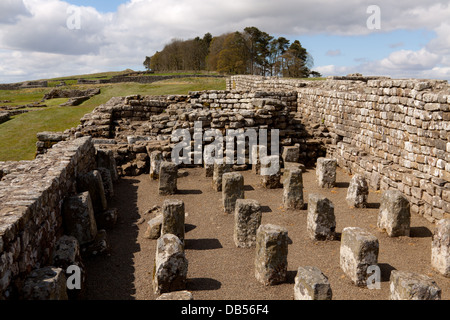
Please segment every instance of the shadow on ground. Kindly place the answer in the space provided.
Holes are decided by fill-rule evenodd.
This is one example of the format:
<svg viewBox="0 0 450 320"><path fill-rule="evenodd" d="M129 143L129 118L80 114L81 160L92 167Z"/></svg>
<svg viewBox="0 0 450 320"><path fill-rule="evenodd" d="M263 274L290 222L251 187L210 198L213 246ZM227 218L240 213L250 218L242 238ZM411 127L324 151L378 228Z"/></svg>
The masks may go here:
<svg viewBox="0 0 450 320"><path fill-rule="evenodd" d="M134 268L133 255L141 249L137 242L138 234L138 228L136 223L140 216L138 212L137 199L138 180L120 180L115 186L114 192L117 196L110 201L109 206L117 208L119 214L117 223L112 230L107 230L108 241L110 248L109 254L104 255L84 261L88 271L86 287L87 289L86 296L86 300L131 300L136 292L134 285Z"/></svg>

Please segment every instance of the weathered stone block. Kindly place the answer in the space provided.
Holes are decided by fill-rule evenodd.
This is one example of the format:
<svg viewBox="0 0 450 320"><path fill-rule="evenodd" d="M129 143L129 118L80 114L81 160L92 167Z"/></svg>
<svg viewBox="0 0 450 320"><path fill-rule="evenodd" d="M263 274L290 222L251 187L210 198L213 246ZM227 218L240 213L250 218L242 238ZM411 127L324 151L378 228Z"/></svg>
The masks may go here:
<svg viewBox="0 0 450 320"><path fill-rule="evenodd" d="M337 160L333 159L323 158L318 158L317 161L316 172L316 176L318 183L319 187L324 188L334 188L336 181L336 176Z"/></svg>
<svg viewBox="0 0 450 320"><path fill-rule="evenodd" d="M194 300L191 292L184 290L182 291L178 291L167 293L165 293L159 296L156 300Z"/></svg>
<svg viewBox="0 0 450 320"><path fill-rule="evenodd" d="M334 206L332 202L328 199L320 195L310 193L308 203L307 230L309 235L312 240L334 240L336 235L335 233L336 225L336 221L334 213Z"/></svg>
<svg viewBox="0 0 450 320"><path fill-rule="evenodd" d="M161 228L163 220L163 215L161 214L155 217L149 221L148 222L147 230L146 231L144 235L144 238L149 239L157 239L160 237L161 233Z"/></svg>
<svg viewBox="0 0 450 320"><path fill-rule="evenodd" d="M32 271L25 281L22 291L23 299L28 300L68 300L65 271L62 268L48 267L43 268Z"/></svg>
<svg viewBox="0 0 450 320"><path fill-rule="evenodd" d="M427 276L411 272L408 272L393 270L390 277L390 300L441 300L441 290L434 280L433 280Z"/></svg>
<svg viewBox="0 0 450 320"><path fill-rule="evenodd" d="M158 239L157 243L155 263L153 278L152 282L153 282L154 293L158 295L174 291L184 290L186 286L186 280L188 269L188 261L185 256L183 245L180 239L176 236L172 234L164 234Z"/></svg>
<svg viewBox="0 0 450 320"><path fill-rule="evenodd" d="M284 208L298 210L302 210L304 206L303 189L303 184L302 171L298 169L291 169L283 183L283 194L282 201Z"/></svg>
<svg viewBox="0 0 450 320"><path fill-rule="evenodd" d="M111 175L110 170L109 170L105 168L98 168L98 170L100 173L102 179L104 191L105 195L107 199L111 199L114 195L114 190L113 181Z"/></svg>
<svg viewBox="0 0 450 320"><path fill-rule="evenodd" d="M381 230L385 230L390 237L406 236L410 236L410 206L409 202L401 192L397 190L388 190L383 193L380 202L380 208L377 225Z"/></svg>
<svg viewBox="0 0 450 320"><path fill-rule="evenodd" d="M80 287L75 289L67 289L67 292L69 299L78 299L84 296L85 290L86 273L85 270L81 255L80 247L77 239L71 236L65 236L60 237L56 243L55 246L52 257L52 265L65 271L71 266L77 266L80 271L80 276L79 283Z"/></svg>
<svg viewBox="0 0 450 320"><path fill-rule="evenodd" d="M377 264L379 248L379 243L377 238L365 230L357 227L348 227L343 230L341 238L340 255L340 267L348 277L352 280L355 285L362 287L367 285L368 274L367 271L368 267Z"/></svg>
<svg viewBox="0 0 450 320"><path fill-rule="evenodd" d="M152 180L156 180L159 179L160 169L161 164L163 161L162 152L160 151L152 151L150 155L150 177Z"/></svg>
<svg viewBox="0 0 450 320"><path fill-rule="evenodd" d="M367 205L367 200L369 192L368 184L366 180L363 175L355 174L351 180L349 186L346 199L347 203L350 207L361 208L365 208Z"/></svg>
<svg viewBox="0 0 450 320"><path fill-rule="evenodd" d="M281 181L280 183L281 177L281 172L279 156L268 156L261 159L261 182L263 187L268 189L272 189L281 188L282 186Z"/></svg>
<svg viewBox="0 0 450 320"><path fill-rule="evenodd" d="M245 248L254 247L256 244L256 236L257 230L260 226L262 217L260 205L256 200L252 200L236 199L235 216L234 241L237 247Z"/></svg>
<svg viewBox="0 0 450 320"><path fill-rule="evenodd" d="M266 148L264 146L252 145L250 152L250 156L252 167L252 172L255 174L260 174L260 170L261 166L260 157L259 158L260 151L258 151L262 148Z"/></svg>
<svg viewBox="0 0 450 320"><path fill-rule="evenodd" d="M298 162L299 160L299 147L297 146L287 146L283 148L282 158L284 162Z"/></svg>
<svg viewBox="0 0 450 320"><path fill-rule="evenodd" d="M116 208L112 208L97 214L95 217L98 229L112 229L115 225L117 221L118 217L118 209Z"/></svg>
<svg viewBox="0 0 450 320"><path fill-rule="evenodd" d="M59 267L65 270L71 265L82 266L82 260L80 251L80 247L78 241L75 237L65 235L61 237L56 242L52 257L52 264L57 267Z"/></svg>
<svg viewBox="0 0 450 320"><path fill-rule="evenodd" d="M97 234L97 227L92 204L89 192L85 192L75 196L70 197L64 200L62 212L63 214L63 221L66 234L75 237L81 245L92 242Z"/></svg>
<svg viewBox="0 0 450 320"><path fill-rule="evenodd" d="M297 272L295 279L294 292L294 300L332 300L332 290L329 282L327 277L316 267L312 267L309 266L305 267L300 267Z"/></svg>
<svg viewBox="0 0 450 320"><path fill-rule="evenodd" d="M159 183L159 195L167 195L176 194L177 190L178 168L175 164L168 162L162 162L160 166Z"/></svg>
<svg viewBox="0 0 450 320"><path fill-rule="evenodd" d="M118 179L117 167L113 151L111 150L97 149L96 151L97 165L98 168L105 168L109 170L111 174L111 177L113 181L117 181Z"/></svg>
<svg viewBox="0 0 450 320"><path fill-rule="evenodd" d="M266 224L259 227L257 231L256 244L255 271L256 279L261 283L267 286L270 285L274 285L285 281L287 274L288 235L288 230L282 227L270 224Z"/></svg>
<svg viewBox="0 0 450 320"><path fill-rule="evenodd" d="M212 185L214 190L218 192L222 191L222 186L223 174L231 171L231 165L226 163L226 158L224 158L222 163L218 161L215 161L213 167L213 174Z"/></svg>
<svg viewBox="0 0 450 320"><path fill-rule="evenodd" d="M450 277L450 219L441 219L436 223L436 227L433 236L432 240L431 255L431 263L432 267L446 277Z"/></svg>
<svg viewBox="0 0 450 320"><path fill-rule="evenodd" d="M228 214L234 213L236 201L238 199L244 199L244 178L242 174L235 172L224 173L222 179L222 199L225 213Z"/></svg>
<svg viewBox="0 0 450 320"><path fill-rule="evenodd" d="M93 257L101 255L107 253L110 247L109 246L107 234L105 230L98 230L98 232L96 236L92 242L85 245L81 247L81 251L83 256L88 257Z"/></svg>
<svg viewBox="0 0 450 320"><path fill-rule="evenodd" d="M184 244L185 228L185 206L183 201L179 200L165 200L163 204L162 211L162 216L163 216L161 228L161 235L170 234L177 236L180 241Z"/></svg>
<svg viewBox="0 0 450 320"><path fill-rule="evenodd" d="M94 170L85 174L77 176L77 188L78 192L83 192L88 191L90 195L94 211L95 214L99 213L107 209L107 200L105 194L102 177L98 170Z"/></svg>

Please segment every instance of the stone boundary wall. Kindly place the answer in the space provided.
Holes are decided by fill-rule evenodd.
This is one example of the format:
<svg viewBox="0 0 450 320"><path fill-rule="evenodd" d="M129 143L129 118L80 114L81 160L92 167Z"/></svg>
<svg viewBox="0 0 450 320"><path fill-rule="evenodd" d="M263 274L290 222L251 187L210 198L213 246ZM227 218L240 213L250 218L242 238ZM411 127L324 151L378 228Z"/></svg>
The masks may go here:
<svg viewBox="0 0 450 320"><path fill-rule="evenodd" d="M20 294L24 278L34 269L46 266L50 259L56 240L63 234L61 208L63 199L68 196L76 194L76 176L93 170L96 166L95 150L90 137L84 137L70 141L64 141L54 146L43 155L32 161L6 162L0 162L0 300L15 297Z"/></svg>
<svg viewBox="0 0 450 320"><path fill-rule="evenodd" d="M0 112L0 124L5 122L9 120L10 120L10 113L8 112Z"/></svg>
<svg viewBox="0 0 450 320"><path fill-rule="evenodd" d="M365 176L374 190L397 189L404 193L411 202L411 210L433 222L450 214L450 87L446 81L434 80L417 80L413 79L395 80L386 78L374 79L349 80L345 77L323 81L308 81L250 76L232 76L227 82L227 86L242 90L281 90L298 92L298 113L305 123L320 120L330 132L334 143L327 146L328 155L337 159L339 165L352 174L359 173Z"/></svg>
<svg viewBox="0 0 450 320"><path fill-rule="evenodd" d="M153 75L149 76L130 76L118 75L120 76L115 76L110 79L100 79L94 80L82 79L78 79L77 82L79 84L95 84L118 83L129 82L144 83L151 83L159 81L192 77L203 78L208 77L223 78L223 76L211 75L178 75L156 76Z"/></svg>
<svg viewBox="0 0 450 320"><path fill-rule="evenodd" d="M44 81L30 81L18 83L4 84L0 84L0 90L15 90L27 88L37 88L48 87L48 81L42 80Z"/></svg>

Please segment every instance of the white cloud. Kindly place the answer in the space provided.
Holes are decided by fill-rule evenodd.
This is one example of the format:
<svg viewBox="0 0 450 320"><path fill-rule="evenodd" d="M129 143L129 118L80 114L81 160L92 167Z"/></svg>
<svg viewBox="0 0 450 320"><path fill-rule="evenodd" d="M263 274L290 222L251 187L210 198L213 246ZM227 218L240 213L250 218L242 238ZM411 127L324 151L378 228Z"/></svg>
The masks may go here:
<svg viewBox="0 0 450 320"><path fill-rule="evenodd" d="M0 24L12 24L16 22L21 16L29 16L30 12L27 9L22 0L2 0L0 3Z"/></svg>
<svg viewBox="0 0 450 320"><path fill-rule="evenodd" d="M418 51L406 50L402 50L394 52L384 59L380 61L381 67L393 69L423 70L432 68L438 64L442 61L442 57L437 54L430 52L424 48L423 48Z"/></svg>
<svg viewBox="0 0 450 320"><path fill-rule="evenodd" d="M367 28L366 21L369 16L366 11L371 2L364 0L352 0L341 2L326 0L306 0L300 1L284 0L274 1L266 0L230 1L216 0L132 0L119 6L115 13L102 14L91 7L81 7L81 30L69 30L66 24L68 3L61 0L0 0L0 7L0 71L0 82L8 82L46 77L56 73L70 74L92 72L97 69L107 70L141 66L145 56L153 54L173 38L191 38L209 32L215 35L242 29L249 26L255 26L271 34L300 37L304 34L326 33L336 35L365 35L375 32ZM417 51L399 50L379 61L363 62L357 67L320 66L313 68L319 71L342 74L357 72L372 74L380 72L392 75L411 73L417 76L424 74L438 77L447 76L450 65L450 9L448 0L425 1L421 0L378 0L377 5L381 8L382 29L377 32L382 33L400 29L414 30L423 29L434 31L437 37ZM330 50L328 55L339 55L338 50ZM23 53L24 57L18 58L14 56L17 51Z"/></svg>

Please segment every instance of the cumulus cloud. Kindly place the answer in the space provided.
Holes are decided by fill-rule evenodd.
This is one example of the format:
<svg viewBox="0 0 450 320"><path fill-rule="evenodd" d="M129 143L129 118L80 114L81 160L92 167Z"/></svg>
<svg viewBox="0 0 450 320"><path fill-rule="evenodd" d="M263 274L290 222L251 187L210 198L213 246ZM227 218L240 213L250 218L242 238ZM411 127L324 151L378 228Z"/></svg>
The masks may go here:
<svg viewBox="0 0 450 320"><path fill-rule="evenodd" d="M22 0L2 0L0 3L0 24L12 24L16 22L22 16L30 16L30 14Z"/></svg>
<svg viewBox="0 0 450 320"><path fill-rule="evenodd" d="M17 79L24 71L23 80L44 77L58 71L71 73L92 68L115 69L141 65L144 57L160 49L173 38L185 39L200 36L207 32L217 35L253 26L272 34L296 38L306 35L322 34L360 36L371 34L375 30L368 30L366 22L369 16L365 10L373 2L366 0L354 0L343 2L327 0L304 0L300 1L284 0L275 1L265 0L230 1L216 0L131 0L119 6L115 13L100 13L91 7L80 7L80 29L71 30L67 25L69 3L61 0L0 0L0 59L0 83ZM418 51L399 50L378 61L363 61L357 67L317 66L318 71L342 73L360 72L358 68L373 74L381 70L387 74L402 74L405 69L420 75L426 72L440 77L448 75L450 48L450 10L448 0L425 1L421 0L378 0L377 4L381 9L382 29L376 32L383 33L401 29L411 30L424 29L434 31L437 36ZM31 62L13 56L17 51L28 57ZM329 50L328 56L340 55L340 50Z"/></svg>

